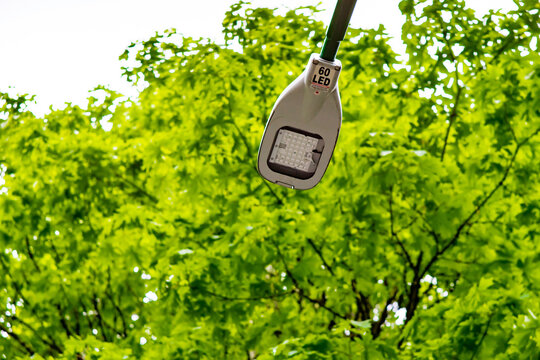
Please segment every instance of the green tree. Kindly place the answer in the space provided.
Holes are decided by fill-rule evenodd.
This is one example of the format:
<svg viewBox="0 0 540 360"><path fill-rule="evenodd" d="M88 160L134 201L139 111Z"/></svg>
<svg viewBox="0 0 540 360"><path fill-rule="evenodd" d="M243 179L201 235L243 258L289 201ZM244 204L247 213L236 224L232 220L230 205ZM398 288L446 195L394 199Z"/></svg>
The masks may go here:
<svg viewBox="0 0 540 360"><path fill-rule="evenodd" d="M179 36L173 29L131 45L123 55L126 78L144 88L137 100L128 100L106 88L95 89L86 108L69 105L40 119L24 108L31 97L0 95L0 175L0 210L0 359L71 359L395 359L537 359L540 354L540 157L540 102L539 7L536 1L516 0L517 10L507 13L492 11L481 19L460 0L403 0L399 7L407 19L402 32L409 60L399 63L382 26L376 30L351 29L340 53L345 68L340 80L344 113L343 129L332 162L322 182L313 190L299 193L271 185L258 176L255 165L258 143L273 102L290 81L301 72L311 52L317 51L323 39L324 25L312 19L317 9L310 6L281 15L270 9L254 8L244 1L232 6L223 23L226 45Z"/></svg>

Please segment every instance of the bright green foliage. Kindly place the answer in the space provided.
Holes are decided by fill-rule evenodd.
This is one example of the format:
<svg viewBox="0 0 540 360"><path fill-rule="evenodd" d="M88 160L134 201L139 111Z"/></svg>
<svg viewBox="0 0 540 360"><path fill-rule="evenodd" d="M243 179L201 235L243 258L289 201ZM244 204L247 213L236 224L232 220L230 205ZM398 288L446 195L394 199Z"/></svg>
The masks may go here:
<svg viewBox="0 0 540 360"><path fill-rule="evenodd" d="M0 169L5 183L0 195L0 270L0 359L34 358L95 359L538 359L540 355L540 105L539 7L537 1L516 1L519 10L507 14L492 12L480 20L461 0L403 1L399 7L407 19L402 32L410 60L401 65L388 45L384 30L351 30L339 56L345 67L340 82L344 113L343 127L333 160L323 180L313 191L297 192L266 183L256 172L257 147L267 118L279 93L302 71L311 52L316 52L324 36L324 25L311 19L315 8L309 7L282 15L241 2L228 12L224 21L225 45L181 37L172 30L131 46L124 54L126 76L135 83L148 85L137 100L126 100L108 89L97 88L86 109L70 106L39 119L23 108L29 98L0 98Z"/></svg>

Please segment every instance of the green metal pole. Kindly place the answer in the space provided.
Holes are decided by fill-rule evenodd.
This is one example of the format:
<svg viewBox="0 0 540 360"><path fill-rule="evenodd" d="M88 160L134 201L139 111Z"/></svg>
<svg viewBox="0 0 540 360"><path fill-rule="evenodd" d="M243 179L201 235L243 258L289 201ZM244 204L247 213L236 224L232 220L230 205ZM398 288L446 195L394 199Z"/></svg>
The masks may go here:
<svg viewBox="0 0 540 360"><path fill-rule="evenodd" d="M327 31L326 37L320 54L321 58L330 61L334 61L341 42L344 38L357 0L338 0L330 25Z"/></svg>

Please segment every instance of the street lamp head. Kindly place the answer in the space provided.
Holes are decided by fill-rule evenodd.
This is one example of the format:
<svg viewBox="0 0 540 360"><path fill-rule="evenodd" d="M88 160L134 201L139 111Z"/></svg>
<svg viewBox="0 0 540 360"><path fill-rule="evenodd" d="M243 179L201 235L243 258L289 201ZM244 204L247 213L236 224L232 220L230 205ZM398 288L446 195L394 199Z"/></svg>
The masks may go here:
<svg viewBox="0 0 540 360"><path fill-rule="evenodd" d="M313 54L304 72L292 83L286 89L277 100L266 126L259 150L258 163L259 173L266 179L274 183L295 189L309 189L313 187L320 181L326 170L332 156L337 140L341 124L342 113L338 87L338 78L341 71L341 63L337 60L330 61L323 59L318 55Z"/></svg>

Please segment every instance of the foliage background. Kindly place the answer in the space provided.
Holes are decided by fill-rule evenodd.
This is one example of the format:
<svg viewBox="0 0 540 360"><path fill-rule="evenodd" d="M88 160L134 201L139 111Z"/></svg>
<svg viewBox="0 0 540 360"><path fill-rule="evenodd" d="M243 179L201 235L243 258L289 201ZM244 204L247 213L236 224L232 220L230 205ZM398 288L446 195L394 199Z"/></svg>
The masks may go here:
<svg viewBox="0 0 540 360"><path fill-rule="evenodd" d="M0 358L157 359L410 359L537 359L540 354L539 250L540 188L539 168L540 128L539 6L535 0L516 0L518 11L507 13L493 11L479 20L463 1L402 0L400 10L408 17L402 32L409 60L399 64L382 27L377 30L351 29L339 53L345 68L340 80L344 122L334 158L321 184L311 191L295 192L266 183L255 171L257 145L276 96L302 71L311 52L316 52L323 39L324 25L311 19L315 6L280 14L241 2L231 8L222 24L227 46L219 46L205 39L182 38L171 30L130 46L122 56L125 74L132 82L148 84L137 100L126 100L110 89L96 88L86 109L71 105L39 119L24 109L32 97L1 95L0 169L4 183L0 195L0 307Z"/></svg>

